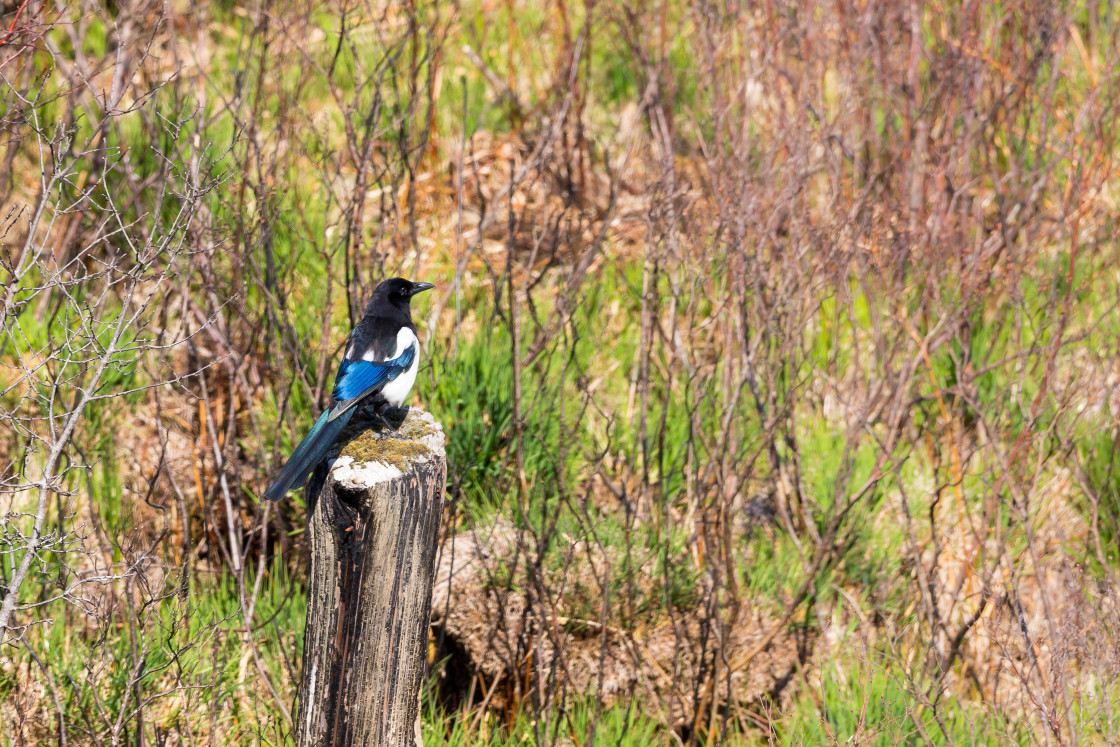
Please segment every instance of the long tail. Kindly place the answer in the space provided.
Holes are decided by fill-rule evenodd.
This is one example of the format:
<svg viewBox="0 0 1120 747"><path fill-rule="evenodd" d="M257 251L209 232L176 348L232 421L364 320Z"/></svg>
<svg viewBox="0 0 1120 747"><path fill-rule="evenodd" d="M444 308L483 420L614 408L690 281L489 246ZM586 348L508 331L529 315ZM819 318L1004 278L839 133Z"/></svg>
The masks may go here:
<svg viewBox="0 0 1120 747"><path fill-rule="evenodd" d="M354 409L350 408L333 420L329 419L330 409L323 414L297 447L266 492L264 498L275 502L283 498L290 489L297 488L303 484L309 474L316 466L334 443L353 415Z"/></svg>

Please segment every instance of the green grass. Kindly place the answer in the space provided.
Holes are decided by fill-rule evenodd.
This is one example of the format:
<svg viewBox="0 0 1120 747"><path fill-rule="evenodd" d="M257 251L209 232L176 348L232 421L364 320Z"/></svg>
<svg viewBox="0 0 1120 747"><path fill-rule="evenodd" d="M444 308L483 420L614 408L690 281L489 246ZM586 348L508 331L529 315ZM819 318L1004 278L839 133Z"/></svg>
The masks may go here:
<svg viewBox="0 0 1120 747"><path fill-rule="evenodd" d="M638 747L676 744L653 719L644 714L638 702L605 707L596 723L596 708L593 702L579 701L566 708L564 714L551 721L539 721L525 713L509 726L490 722L487 718L476 725L472 720L430 709L426 715L423 734L424 744L436 747L500 747L527 744L551 743L552 739L560 738L560 743L589 744L617 747ZM591 734L594 722L594 741L586 740Z"/></svg>
<svg viewBox="0 0 1120 747"><path fill-rule="evenodd" d="M742 377L742 365L721 349L691 348L684 364L664 318L654 337L645 433L639 406L627 413L641 342L641 291L648 260L608 236L599 264L546 350L521 372L522 433L516 432L513 360L525 359L540 327L524 309L519 350L486 282L464 290L465 333L432 330L417 394L448 431L449 486L465 530L502 519L537 533L546 578L566 578L559 612L575 620L599 620L603 594L614 600L609 622L629 631L648 629L703 604L708 568L696 566L696 527L715 520L688 502L719 496L706 468L725 460L745 491L773 483L765 426L749 390L731 404L720 396L724 376ZM812 584L811 610L830 610L851 634L856 617L841 618L852 601L898 629L918 625L913 561L898 496L906 488L920 543L927 548L935 500L957 500L979 513L998 483L1000 507L985 530L1004 533L1011 557L1027 550L1013 492L995 459L965 455L959 480L944 443L954 436L971 447L996 434L1076 432L1077 511L1100 525L1105 563L1086 547L1067 550L1097 580L1116 572L1120 528L1120 485L1115 418L1106 411L1071 420L1057 397L1047 394L1033 413L1067 297L1078 346L1106 357L1115 350L1114 300L1106 296L1109 243L1104 239L1078 257L1070 285L1068 246L1045 247L1021 276L995 279L983 303L971 304L958 266L904 266L904 290L887 292L850 276L806 293L807 323L788 334L779 313L765 318L757 359L773 377L758 382L772 417L788 417L802 456L807 522L820 534L832 510L873 475L882 423L853 435L825 413L814 385L852 372L879 326L907 322L920 340L939 331L931 309L963 309L967 330L937 344L916 362L903 427L921 436L893 451L882 481L840 524L841 549ZM360 124L374 102L357 69L378 59L378 44L343 49L334 83L349 109L342 112L317 74L295 92L308 67L298 56L275 66L233 4L216 8L206 110L163 89L112 132L101 199L127 187L122 158L142 181L170 165L180 184L191 162L186 147L196 136L213 145L202 172L223 182L205 200L218 250L210 268L251 346L262 380L255 407L264 443L239 431L241 455L289 453L321 407L295 374L313 375L323 350L333 364L350 324L338 259L345 188L330 194L314 171L339 155L346 120ZM179 595L176 577L139 613L117 598L112 628L85 628L71 607L56 602L44 610L56 623L33 629L29 637L62 690L66 722L106 731L98 710L114 713L136 695L125 686L135 657L129 623L141 620L145 693L158 693L180 671L198 691L169 711L154 710L147 729L189 723L205 732L212 702L223 703L218 727L230 743L289 744L282 721L247 652L240 590L228 575L215 574L213 544ZM940 722L914 697L909 668L880 643L815 662L791 687L793 701L771 705L777 744L1026 744L1033 735L969 694L943 693ZM867 145L835 178L867 188L860 166L882 167L888 191L910 98L935 108L945 84L932 73L936 60L958 52L952 37L976 21L951 8L922 15L915 91L900 95L870 61L851 68L866 76L856 92L823 62L812 133L824 142L856 95L867 116L846 140ZM531 111L566 91L551 86L565 74L561 50L578 36L586 8L572 7L568 39L553 5L467 2L449 22L448 51L470 42L502 82L511 77ZM516 745L559 739L605 745L676 744L638 698L598 709L580 693L561 713L465 716L425 703L425 739L429 745ZM92 503L109 543L103 560L121 568L161 526L140 501L144 486L129 484L120 434L149 400L140 392L121 402L92 406L76 440L91 467ZM649 71L627 45L630 18L595 18L580 78L591 150L601 155L627 107L642 95ZM434 118L438 147L420 167L440 178L464 129L534 142L541 123L518 121L474 63L457 55L445 62ZM706 113L719 101L705 79L697 26L704 18L682 3L666 5L663 104L677 113L673 138L681 162L720 132ZM305 589L297 558L285 558L267 567L253 622L266 671L290 706L301 655ZM1046 169L1082 180L1086 166L1035 144L1043 133L1038 112L1003 114L994 91L983 90L976 107L993 111L990 138L997 156L974 180L1002 194ZM802 557L786 528L764 521L733 548L732 569L752 610L778 616L805 580ZM734 294L735 257L702 264L710 278L660 269L654 289L664 300L680 289L679 325L723 314L718 301ZM790 162L763 110L782 93L770 91L743 125L751 140L742 158L752 178L793 181L803 164ZM42 314L33 297L40 273L17 294L22 356L60 339L75 319ZM243 126L221 107L235 87L267 150L279 140L297 153L266 176L241 173L256 153ZM1079 102L1090 77L1071 43L1064 55L1030 72L1067 105ZM417 135L398 126L401 113L424 97L406 86L395 89L374 121L380 157ZM640 490L651 495L653 520L639 522L589 474L605 451L634 503ZM982 9L978 59L1036 43L997 22L1001 8ZM126 207L125 218L168 226L179 203L149 187ZM331 64L338 18L327 8L314 12L315 63ZM105 392L146 385L152 373L122 358L101 383ZM392 240L376 245L373 220L357 239L363 272L373 274L369 250L392 247L389 272L409 261ZM770 738L741 714L727 715L726 744L765 744ZM81 43L84 55L111 55L108 20L92 17ZM1068 464L1055 435L1039 440L1043 477L1054 477ZM0 667L0 700L11 698L35 665L19 655L15 669ZM716 66L741 53L743 74L755 71L752 36L740 28ZM61 84L51 79L37 113L45 124L65 112ZM603 549L610 567L601 579L570 553L576 544ZM871 360L866 378L886 381L904 369L904 354ZM827 11L780 10L791 40ZM964 229L963 244L980 244L994 229L989 214ZM281 508L292 538L302 532L302 496ZM636 19L641 32L659 36L661 19L653 5ZM1088 6L1073 15L1083 39L1102 21ZM88 111L73 124L75 143L91 137L97 124ZM559 264L541 277L545 289L562 288L568 268ZM761 51L809 67L812 50ZM956 109L942 124L963 138L970 126ZM500 566L494 583L519 585L521 569ZM156 559L174 571L184 559L168 544ZM736 449L722 454L724 420L734 423ZM60 557L42 562L45 576L66 577ZM62 29L50 35L64 57L75 51ZM791 622L821 634L819 618L800 614ZM553 295L531 309L540 320L555 312ZM427 49L430 38L406 42L402 59ZM188 262L179 267L196 293L203 285ZM275 122L287 107L300 113L286 129ZM445 261L431 280L448 285L452 268ZM67 201L79 195L73 178L58 190ZM1077 368L1068 347L1058 352L1061 366ZM788 461L793 450L777 437L777 454ZM1061 179L1044 198L1063 199ZM444 202L437 218L453 215L454 203ZM1103 67L1106 49L1089 50ZM274 285L262 281L271 260ZM0 746L15 743L0 727ZM329 313L325 337L319 310Z"/></svg>
<svg viewBox="0 0 1120 747"><path fill-rule="evenodd" d="M992 721L992 717L981 709L963 703L951 694L943 694L940 721L932 715L929 708L915 702L901 667L886 657L879 663L862 662L849 657L826 663L817 675L821 677L820 703L804 697L797 700L787 714L788 725L779 742L786 745L839 745L854 744L882 746L906 744L961 745L1001 745L1030 743L1028 735L1009 725Z"/></svg>

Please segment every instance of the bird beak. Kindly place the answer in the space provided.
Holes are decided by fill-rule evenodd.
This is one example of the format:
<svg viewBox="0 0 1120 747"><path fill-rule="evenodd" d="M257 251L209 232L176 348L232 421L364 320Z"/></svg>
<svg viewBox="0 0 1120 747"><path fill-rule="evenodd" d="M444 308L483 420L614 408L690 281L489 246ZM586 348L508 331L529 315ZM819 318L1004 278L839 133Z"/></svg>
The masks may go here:
<svg viewBox="0 0 1120 747"><path fill-rule="evenodd" d="M435 287L432 283L420 282L418 283L413 283L412 286L411 295L413 296L425 291L429 290Z"/></svg>

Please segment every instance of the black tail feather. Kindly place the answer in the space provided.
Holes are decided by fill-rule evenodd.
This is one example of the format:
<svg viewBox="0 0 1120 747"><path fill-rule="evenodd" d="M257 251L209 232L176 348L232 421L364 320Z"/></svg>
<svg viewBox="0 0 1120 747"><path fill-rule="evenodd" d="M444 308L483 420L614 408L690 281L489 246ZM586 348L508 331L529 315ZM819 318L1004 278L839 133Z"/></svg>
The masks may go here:
<svg viewBox="0 0 1120 747"><path fill-rule="evenodd" d="M265 499L278 502L288 491L302 486L308 475L319 463L334 443L352 417L354 409L350 408L333 420L329 419L330 410L324 413L297 447L265 493Z"/></svg>

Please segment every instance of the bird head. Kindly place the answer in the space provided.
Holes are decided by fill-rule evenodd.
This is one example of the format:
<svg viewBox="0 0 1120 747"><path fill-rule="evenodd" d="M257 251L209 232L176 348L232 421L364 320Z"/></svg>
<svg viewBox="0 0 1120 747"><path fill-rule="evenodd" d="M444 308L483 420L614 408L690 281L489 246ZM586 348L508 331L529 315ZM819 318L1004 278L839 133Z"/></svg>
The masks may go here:
<svg viewBox="0 0 1120 747"><path fill-rule="evenodd" d="M400 308L408 310L411 297L435 287L432 283L420 282L414 282L398 277L385 280L374 291L373 300L380 298Z"/></svg>

